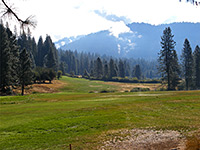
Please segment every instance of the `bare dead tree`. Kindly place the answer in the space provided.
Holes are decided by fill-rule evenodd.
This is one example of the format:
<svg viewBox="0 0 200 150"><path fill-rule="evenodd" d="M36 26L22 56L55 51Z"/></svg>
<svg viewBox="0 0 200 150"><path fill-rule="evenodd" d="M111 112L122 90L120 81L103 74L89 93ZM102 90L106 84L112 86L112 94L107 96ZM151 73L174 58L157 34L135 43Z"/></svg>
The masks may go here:
<svg viewBox="0 0 200 150"><path fill-rule="evenodd" d="M31 27L35 28L37 24L35 20L34 21L34 16L32 16L32 15L27 18L24 20L20 18L14 10L16 10L11 6L9 6L7 2L5 0L1 0L3 4L4 7L2 13L4 14L0 17L4 17L7 16L11 18L12 18L13 15L14 17L20 24L20 27L24 30L27 26L27 28Z"/></svg>

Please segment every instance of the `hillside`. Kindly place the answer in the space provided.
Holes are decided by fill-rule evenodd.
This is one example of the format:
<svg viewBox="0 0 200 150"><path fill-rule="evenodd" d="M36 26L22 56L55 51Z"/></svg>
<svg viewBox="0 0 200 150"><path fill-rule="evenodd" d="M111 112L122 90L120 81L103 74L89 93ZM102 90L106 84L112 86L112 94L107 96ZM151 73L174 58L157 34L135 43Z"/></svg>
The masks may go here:
<svg viewBox="0 0 200 150"><path fill-rule="evenodd" d="M0 149L30 150L41 149L56 149L58 150L69 149L69 144L71 144L73 150L78 150L82 149L87 150L100 149L98 150L109 149L158 149L156 150L170 149L199 149L200 137L200 133L199 129L200 125L200 108L199 91L159 91L137 92L121 92L97 93L88 91L99 91L107 89L112 90L117 89L116 85L108 85L98 81L91 81L83 79L64 77L60 81L64 83L59 93L38 93L22 96L4 96L0 97L0 133L1 137L0 144Z"/></svg>
<svg viewBox="0 0 200 150"><path fill-rule="evenodd" d="M192 49L194 49L196 45L200 45L200 23L177 23L158 25L157 26L143 23L134 23L126 25L130 28L130 32L122 33L117 36L115 36L108 30L98 32L83 36L80 36L76 38L72 37L63 39L55 43L58 46L62 49L67 50L76 50L80 52L82 51L96 53L103 55L103 54L110 55L115 57L140 58L153 59L157 58L157 54L160 49L160 38L163 34L163 30L167 27L171 27L174 38L177 44L176 47L177 53L180 55L183 45L185 38L189 39Z"/></svg>

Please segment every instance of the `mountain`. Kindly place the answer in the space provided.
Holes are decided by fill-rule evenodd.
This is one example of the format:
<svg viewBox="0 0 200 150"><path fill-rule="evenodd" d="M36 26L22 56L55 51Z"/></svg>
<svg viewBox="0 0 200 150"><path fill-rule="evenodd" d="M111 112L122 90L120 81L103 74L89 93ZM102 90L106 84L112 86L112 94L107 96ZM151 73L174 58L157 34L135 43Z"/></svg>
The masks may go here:
<svg viewBox="0 0 200 150"><path fill-rule="evenodd" d="M160 46L161 36L163 35L163 31L166 27L170 27L174 35L174 39L176 42L176 49L179 56L180 56L185 38L189 40L192 48L194 51L195 46L200 44L200 23L177 23L157 25L152 25L144 23L133 23L126 26L130 28L130 32L122 33L117 36L114 36L111 31L107 30L102 31L83 36L76 38L67 38L63 39L56 43L57 45L61 45L60 48L66 50L73 50L96 53L103 55L104 54L115 57L124 57L131 58L129 57L138 58L153 59L157 58L158 53L160 50ZM66 44L60 44L64 42Z"/></svg>

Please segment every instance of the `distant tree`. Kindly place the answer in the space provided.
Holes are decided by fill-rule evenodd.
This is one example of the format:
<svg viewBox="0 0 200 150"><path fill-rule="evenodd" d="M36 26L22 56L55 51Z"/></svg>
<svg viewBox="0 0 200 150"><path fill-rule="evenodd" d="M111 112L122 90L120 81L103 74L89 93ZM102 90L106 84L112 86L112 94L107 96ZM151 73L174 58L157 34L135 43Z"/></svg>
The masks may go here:
<svg viewBox="0 0 200 150"><path fill-rule="evenodd" d="M174 35L172 34L171 29L169 26L167 29L166 27L164 31L163 32L163 36L161 38L161 48L158 59L159 64L158 69L162 76L162 79L167 82L168 88L168 90L172 90L173 88L172 83L171 81L173 80L174 70L173 66L175 59L174 61L175 56L173 55L175 50L175 44L176 44L174 40L173 39Z"/></svg>
<svg viewBox="0 0 200 150"><path fill-rule="evenodd" d="M50 68L45 68L46 72L45 77L47 78L44 80L48 80L50 84L51 82L52 84L52 79L53 81L55 77L56 79L56 73L54 69ZM62 72L59 73L59 79L61 77L60 74L62 75Z"/></svg>
<svg viewBox="0 0 200 150"><path fill-rule="evenodd" d="M12 79L11 72L12 67L11 69L12 62L11 57L11 50L9 46L9 41L8 36L6 30L2 24L0 24L0 93L6 93L7 91L7 90L11 84Z"/></svg>
<svg viewBox="0 0 200 150"><path fill-rule="evenodd" d="M59 80L62 76L62 71L60 70L58 70L57 75L57 79Z"/></svg>
<svg viewBox="0 0 200 150"><path fill-rule="evenodd" d="M90 75L86 69L84 71L83 77L86 78L90 78Z"/></svg>
<svg viewBox="0 0 200 150"><path fill-rule="evenodd" d="M66 63L62 61L60 64L60 70L62 71L62 75L65 75L67 68L67 64Z"/></svg>
<svg viewBox="0 0 200 150"><path fill-rule="evenodd" d="M171 61L172 65L172 69L171 67L172 71L171 78L171 85L170 89L175 90L177 86L180 82L180 77L181 71L180 70L180 66L178 62L178 59L177 54L175 50L173 50L172 53L172 63Z"/></svg>
<svg viewBox="0 0 200 150"><path fill-rule="evenodd" d="M142 75L142 74L141 70L140 65L136 65L134 69L134 77L136 77L139 81L141 79Z"/></svg>
<svg viewBox="0 0 200 150"><path fill-rule="evenodd" d="M192 88L193 82L193 59L192 50L189 42L188 39L185 39L184 43L181 57L182 63L182 72L185 79L186 89L187 90Z"/></svg>
<svg viewBox="0 0 200 150"><path fill-rule="evenodd" d="M103 76L103 65L101 60L98 56L96 63L95 69L95 73L96 75L95 76L99 79L101 79Z"/></svg>
<svg viewBox="0 0 200 150"><path fill-rule="evenodd" d="M113 59L110 59L109 66L109 74L110 72L109 78L112 79L112 77L116 77L117 75L116 65L115 64Z"/></svg>
<svg viewBox="0 0 200 150"><path fill-rule="evenodd" d="M125 61L124 63L125 67L125 76L127 76L127 77L131 76L131 72L130 65L128 62L129 61Z"/></svg>
<svg viewBox="0 0 200 150"><path fill-rule="evenodd" d="M118 67L119 69L119 76L123 78L125 78L125 67L123 62L120 58Z"/></svg>
<svg viewBox="0 0 200 150"><path fill-rule="evenodd" d="M32 60L34 60L34 62L32 62L34 66L34 68L37 64L36 65L38 51L36 42L34 37L32 38L31 39L30 44L31 42L31 47L33 58Z"/></svg>
<svg viewBox="0 0 200 150"><path fill-rule="evenodd" d="M104 69L103 73L104 73L103 77L104 79L108 79L109 77L109 68L106 60L104 67Z"/></svg>
<svg viewBox="0 0 200 150"><path fill-rule="evenodd" d="M193 54L194 56L194 74L195 88L200 89L200 49L198 45L197 45L195 49Z"/></svg>
<svg viewBox="0 0 200 150"><path fill-rule="evenodd" d="M39 81L40 84L41 82L45 83L45 81L49 81L50 84L52 80L56 77L56 73L53 69L49 68L40 67L36 67L33 72L34 72L33 79L34 82Z"/></svg>
<svg viewBox="0 0 200 150"><path fill-rule="evenodd" d="M31 37L31 36L30 32L29 34L26 34L24 31L18 38L18 44L20 48L20 52L21 51L24 49L26 49L30 56L31 61L32 63L32 67L33 67L37 66L35 64L35 59L36 51L37 51L35 46L37 45L33 46L33 45L37 43L32 43L34 42Z"/></svg>
<svg viewBox="0 0 200 150"><path fill-rule="evenodd" d="M71 71L70 74L71 77L74 77L75 75L74 71Z"/></svg>
<svg viewBox="0 0 200 150"><path fill-rule="evenodd" d="M28 53L25 48L24 50L22 50L20 54L20 57L19 62L20 60L18 72L19 80L21 87L21 95L24 95L24 92L25 86L30 85L32 80L33 74L32 70L32 66L30 58Z"/></svg>
<svg viewBox="0 0 200 150"><path fill-rule="evenodd" d="M37 52L36 65L42 67L44 66L44 58L47 53L48 52L44 49L44 45L43 40L41 35L38 41L37 48Z"/></svg>
<svg viewBox="0 0 200 150"><path fill-rule="evenodd" d="M51 36L47 36L45 41L44 44L44 48L47 52L47 53L44 58L45 64L45 65L47 68L51 68L55 70L56 72L58 68L58 58L57 51L54 44L53 43L50 37Z"/></svg>

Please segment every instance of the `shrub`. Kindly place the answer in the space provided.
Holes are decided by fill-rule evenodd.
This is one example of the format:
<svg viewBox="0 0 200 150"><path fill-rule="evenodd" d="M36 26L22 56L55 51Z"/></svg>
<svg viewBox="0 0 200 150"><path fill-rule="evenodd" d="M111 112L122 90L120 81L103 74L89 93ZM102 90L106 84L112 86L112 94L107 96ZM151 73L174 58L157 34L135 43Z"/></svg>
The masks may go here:
<svg viewBox="0 0 200 150"><path fill-rule="evenodd" d="M147 88L135 87L137 88L133 88L130 92L138 92L151 91L149 90L151 89Z"/></svg>
<svg viewBox="0 0 200 150"><path fill-rule="evenodd" d="M115 91L103 90L101 91L99 92L101 93L113 93Z"/></svg>

